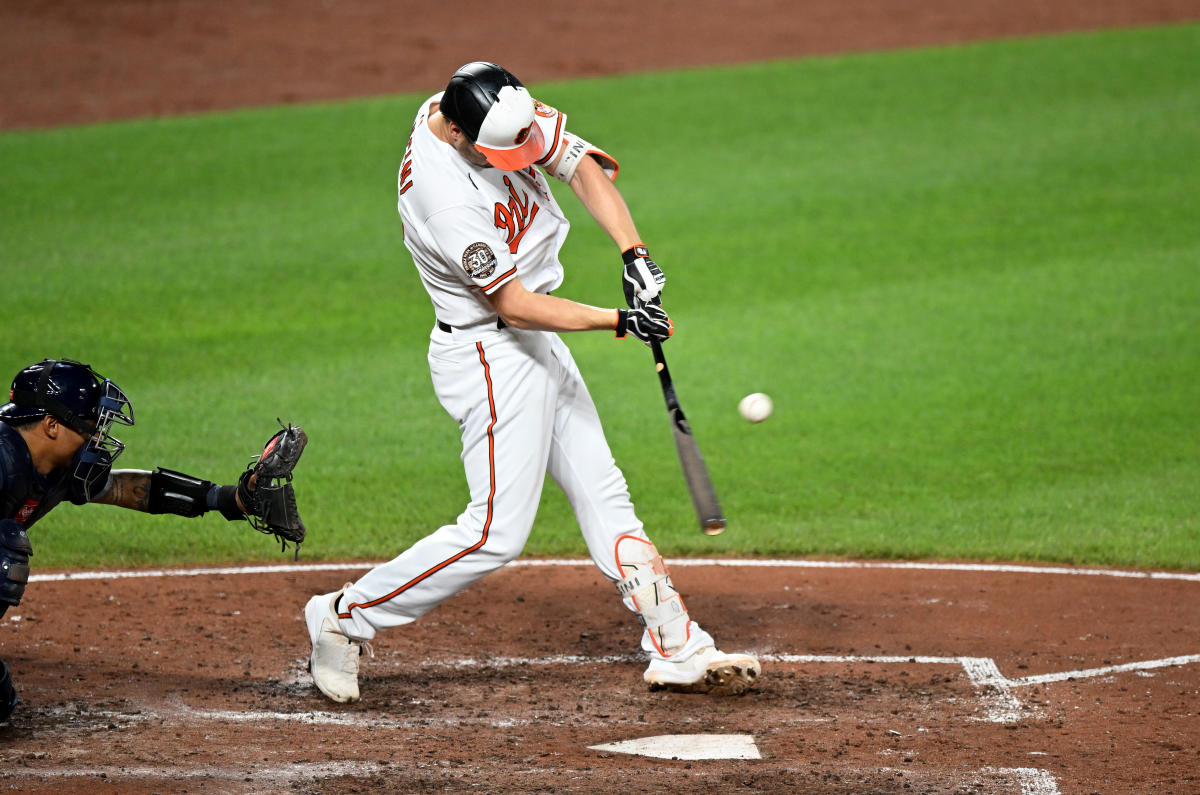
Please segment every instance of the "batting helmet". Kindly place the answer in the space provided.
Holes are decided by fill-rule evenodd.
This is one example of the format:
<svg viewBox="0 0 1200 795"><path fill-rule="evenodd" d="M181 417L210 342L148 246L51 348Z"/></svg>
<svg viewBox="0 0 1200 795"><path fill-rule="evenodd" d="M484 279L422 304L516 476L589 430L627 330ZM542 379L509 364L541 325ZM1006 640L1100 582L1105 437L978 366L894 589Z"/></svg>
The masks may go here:
<svg viewBox="0 0 1200 795"><path fill-rule="evenodd" d="M541 157L544 149L544 136L535 121L534 100L522 83L504 68L489 62L472 62L463 66L452 76L441 100L441 112L461 128L467 137L492 165L503 170L514 171L528 167Z"/></svg>
<svg viewBox="0 0 1200 795"><path fill-rule="evenodd" d="M72 467L82 501L91 500L106 483L112 462L124 450L124 444L110 434L111 424L134 425L133 408L122 390L110 380L102 377L86 364L68 359L47 359L22 369L13 380L10 392L10 402L0 407L0 420L14 425L37 420L47 415L54 416L65 425L89 439L76 454Z"/></svg>

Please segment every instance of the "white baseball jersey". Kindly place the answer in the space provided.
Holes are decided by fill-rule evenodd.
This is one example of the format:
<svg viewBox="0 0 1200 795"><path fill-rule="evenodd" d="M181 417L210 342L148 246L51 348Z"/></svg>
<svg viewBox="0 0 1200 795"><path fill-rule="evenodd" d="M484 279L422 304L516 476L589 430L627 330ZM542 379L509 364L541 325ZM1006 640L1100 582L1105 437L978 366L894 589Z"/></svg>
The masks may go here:
<svg viewBox="0 0 1200 795"><path fill-rule="evenodd" d="M473 165L433 134L427 123L430 107L440 99L440 93L424 102L416 118L398 180L398 209L404 224L404 240L434 306L436 318L454 327L466 327L495 319L495 313L480 293L490 294L517 275L530 292L549 292L561 284L564 270L557 257L569 230L569 223L551 192L545 175L534 165L517 173ZM558 112L539 104L537 112L540 119L559 118Z"/></svg>
<svg viewBox="0 0 1200 795"><path fill-rule="evenodd" d="M464 467L470 493L470 503L454 522L444 525L389 562L376 567L346 589L337 612L342 632L357 640L370 640L378 629L409 623L446 599L519 555L532 528L547 471L560 486L573 508L593 560L605 576L614 582L624 577L616 548L623 538L647 540L623 476L613 460L594 405L567 346L556 333L497 327L495 311L484 297L518 276L527 290L547 292L560 286L564 270L557 256L570 226L550 191L545 175L535 166L515 173L471 164L428 128L428 116L439 94L424 102L416 118L398 178L398 209L404 225L404 240L441 324L431 330L428 360L437 399L460 426ZM546 151L539 163L549 165L564 151L576 160L593 153L614 177L616 161L565 131L565 117L550 107L536 105L536 119L545 129ZM692 623L690 649L712 640ZM645 631L642 646L653 655L661 651ZM559 168L555 175L567 180L574 168Z"/></svg>

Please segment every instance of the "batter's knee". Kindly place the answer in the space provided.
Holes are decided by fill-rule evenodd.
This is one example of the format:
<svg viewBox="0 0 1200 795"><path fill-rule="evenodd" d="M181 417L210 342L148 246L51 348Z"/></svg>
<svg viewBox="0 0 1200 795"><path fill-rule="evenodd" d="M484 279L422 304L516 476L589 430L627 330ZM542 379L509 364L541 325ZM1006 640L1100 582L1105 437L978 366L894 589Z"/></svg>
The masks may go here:
<svg viewBox="0 0 1200 795"><path fill-rule="evenodd" d="M462 535L457 542L466 546L477 546L474 554L493 559L499 567L517 558L522 552L532 530L532 519L524 516L508 516L501 514L487 513L477 516L470 510L459 516L453 531Z"/></svg>
<svg viewBox="0 0 1200 795"><path fill-rule="evenodd" d="M496 534L488 540L480 550L483 555L494 560L498 568L516 559L522 551L529 534L525 533L519 539L510 537L504 534Z"/></svg>

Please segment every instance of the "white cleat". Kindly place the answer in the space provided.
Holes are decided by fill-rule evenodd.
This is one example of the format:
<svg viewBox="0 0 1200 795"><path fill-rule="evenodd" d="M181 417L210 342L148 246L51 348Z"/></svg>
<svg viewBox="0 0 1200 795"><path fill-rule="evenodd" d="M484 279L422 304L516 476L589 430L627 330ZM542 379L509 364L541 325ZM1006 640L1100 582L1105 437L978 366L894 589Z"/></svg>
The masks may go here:
<svg viewBox="0 0 1200 795"><path fill-rule="evenodd" d="M360 694L358 682L359 660L362 653L362 644L353 641L340 630L334 608L337 599L349 584L339 592L311 597L305 608L305 617L312 648L309 667L315 684L321 692L334 701L341 703L351 703L359 700Z"/></svg>
<svg viewBox="0 0 1200 795"><path fill-rule="evenodd" d="M705 693L722 696L727 695L739 695L755 687L761 672L761 664L752 654L726 654L712 647L706 647L681 662L674 662L669 659L653 658L644 674L644 680L649 684L652 691L663 690L684 693Z"/></svg>

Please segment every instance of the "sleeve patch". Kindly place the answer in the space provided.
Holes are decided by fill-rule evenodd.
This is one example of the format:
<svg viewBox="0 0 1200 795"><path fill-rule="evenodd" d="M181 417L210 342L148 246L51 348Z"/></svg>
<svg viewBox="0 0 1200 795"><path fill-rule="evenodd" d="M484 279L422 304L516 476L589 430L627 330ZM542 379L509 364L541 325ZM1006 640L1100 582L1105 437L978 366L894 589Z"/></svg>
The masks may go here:
<svg viewBox="0 0 1200 795"><path fill-rule="evenodd" d="M495 271L497 267L497 259L492 249L485 242L475 242L466 248L462 256L462 264L464 269L472 279L484 279L490 277Z"/></svg>

